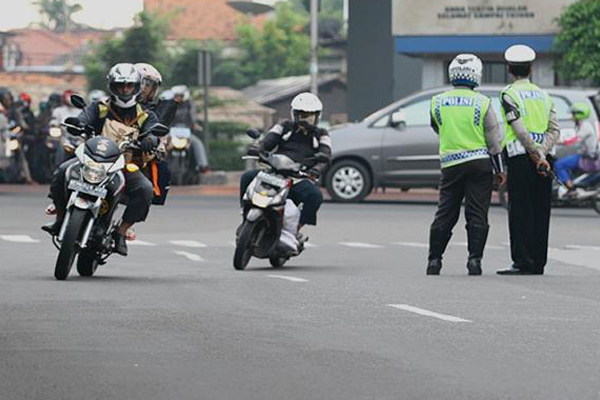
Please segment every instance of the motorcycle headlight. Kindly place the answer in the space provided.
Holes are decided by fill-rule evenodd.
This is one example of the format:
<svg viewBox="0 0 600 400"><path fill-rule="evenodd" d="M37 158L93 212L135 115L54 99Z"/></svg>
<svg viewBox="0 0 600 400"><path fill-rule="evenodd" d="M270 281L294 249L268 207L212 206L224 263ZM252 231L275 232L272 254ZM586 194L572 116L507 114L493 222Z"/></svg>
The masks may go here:
<svg viewBox="0 0 600 400"><path fill-rule="evenodd" d="M101 164L91 160L90 160L85 163L82 169L82 175L84 179L90 183L95 184L99 183L106 178L107 174L106 168Z"/></svg>
<svg viewBox="0 0 600 400"><path fill-rule="evenodd" d="M16 139L11 139L8 144L8 149L11 151L16 151L19 147L19 141Z"/></svg>
<svg viewBox="0 0 600 400"><path fill-rule="evenodd" d="M188 139L187 138L183 138L173 137L171 142L174 148L180 150L186 148L188 143Z"/></svg>
<svg viewBox="0 0 600 400"><path fill-rule="evenodd" d="M58 127L51 127L49 131L49 135L53 138L59 138L62 136L62 132L60 128Z"/></svg>

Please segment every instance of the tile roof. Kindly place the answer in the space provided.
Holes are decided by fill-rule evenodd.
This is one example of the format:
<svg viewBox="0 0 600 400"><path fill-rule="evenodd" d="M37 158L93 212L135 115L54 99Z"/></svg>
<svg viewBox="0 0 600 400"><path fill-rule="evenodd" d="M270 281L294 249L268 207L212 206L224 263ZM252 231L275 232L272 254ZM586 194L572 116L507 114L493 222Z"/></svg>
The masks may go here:
<svg viewBox="0 0 600 400"><path fill-rule="evenodd" d="M173 15L170 32L168 38L174 40L186 39L201 40L207 40L211 39L229 41L234 41L238 38L236 30L238 22L243 21L244 15L227 4L227 0L144 0L144 10L160 14ZM264 16L250 17L253 23L261 25L265 18Z"/></svg>

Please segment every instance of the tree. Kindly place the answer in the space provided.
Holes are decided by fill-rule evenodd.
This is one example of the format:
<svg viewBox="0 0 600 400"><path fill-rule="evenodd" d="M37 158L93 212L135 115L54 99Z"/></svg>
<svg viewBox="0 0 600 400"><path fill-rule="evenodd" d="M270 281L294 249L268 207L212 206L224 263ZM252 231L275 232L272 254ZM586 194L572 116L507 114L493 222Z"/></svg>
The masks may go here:
<svg viewBox="0 0 600 400"><path fill-rule="evenodd" d="M67 0L38 0L33 3L37 6L43 19L42 26L48 29L58 32L65 32L67 25L72 26L76 25L72 20L71 16L82 9L81 4L69 4Z"/></svg>
<svg viewBox="0 0 600 400"><path fill-rule="evenodd" d="M596 84L600 84L600 2L596 0L580 0L567 7L558 20L561 31L555 40L555 49L562 55L557 64L557 70L565 77L574 79L591 80Z"/></svg>
<svg viewBox="0 0 600 400"><path fill-rule="evenodd" d="M106 87L106 75L112 65L127 62L131 63L144 62L152 64L160 71L165 71L170 62L170 57L164 44L168 29L167 20L142 11L136 18L136 24L124 32L122 37L105 39L89 52L84 59L86 77L90 89L102 89Z"/></svg>
<svg viewBox="0 0 600 400"><path fill-rule="evenodd" d="M246 22L238 25L238 45L243 54L241 58L220 60L215 66L215 83L227 84L234 87L239 88L253 84L259 80L264 79L307 74L309 66L310 52L310 40L304 29L308 21L305 15L297 13L293 5L285 2L278 4L274 18L266 22L261 30Z"/></svg>

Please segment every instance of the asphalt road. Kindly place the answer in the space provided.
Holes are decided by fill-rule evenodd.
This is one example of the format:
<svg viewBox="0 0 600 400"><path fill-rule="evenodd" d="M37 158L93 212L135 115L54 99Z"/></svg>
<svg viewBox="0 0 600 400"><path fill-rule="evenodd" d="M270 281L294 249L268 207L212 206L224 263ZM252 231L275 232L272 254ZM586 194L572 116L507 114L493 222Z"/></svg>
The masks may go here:
<svg viewBox="0 0 600 400"><path fill-rule="evenodd" d="M555 210L552 225L550 261L545 276L499 277L493 271L508 266L506 212L496 207L491 212L492 229L482 277L466 277L464 220L460 222L446 257L442 277L427 277L424 273L427 233L435 209L432 204L373 203L358 205L325 204L320 215L320 227L306 230L313 246L283 269L271 269L266 261L253 260L245 272L232 269L233 233L240 219L234 197L173 197L166 208L154 208L149 221L137 228L138 245L131 245L129 258L114 257L91 279L78 278L75 271L66 283L53 280L56 251L39 226L48 220L42 213L46 200L38 194L0 194L0 399L147 399L489 399L600 399L600 218L590 210Z"/></svg>

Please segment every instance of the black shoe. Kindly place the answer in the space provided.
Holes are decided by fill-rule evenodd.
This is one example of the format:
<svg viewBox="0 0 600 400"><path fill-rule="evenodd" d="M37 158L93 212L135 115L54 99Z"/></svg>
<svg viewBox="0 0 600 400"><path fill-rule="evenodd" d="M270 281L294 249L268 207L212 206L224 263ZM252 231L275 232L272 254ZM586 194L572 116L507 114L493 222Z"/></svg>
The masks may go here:
<svg viewBox="0 0 600 400"><path fill-rule="evenodd" d="M469 259L467 263L468 275L473 276L477 276L482 275L481 263L481 259L473 258L474 259Z"/></svg>
<svg viewBox="0 0 600 400"><path fill-rule="evenodd" d="M514 267L510 268L496 271L497 275L543 275L543 272L527 270Z"/></svg>
<svg viewBox="0 0 600 400"><path fill-rule="evenodd" d="M128 254L128 250L126 242L126 239L124 235L122 235L115 231L113 235L114 243L114 252L122 256L127 256Z"/></svg>
<svg viewBox="0 0 600 400"><path fill-rule="evenodd" d="M442 266L442 260L440 259L430 259L432 260L428 260L428 263L426 273L428 275L440 275L440 273Z"/></svg>
<svg viewBox="0 0 600 400"><path fill-rule="evenodd" d="M57 236L60 234L60 230L62 225L62 221L56 220L55 221L44 225L40 228L44 231L48 233L52 236Z"/></svg>

